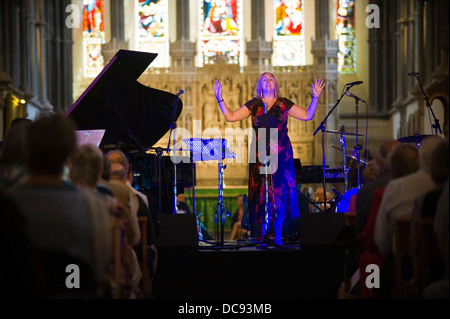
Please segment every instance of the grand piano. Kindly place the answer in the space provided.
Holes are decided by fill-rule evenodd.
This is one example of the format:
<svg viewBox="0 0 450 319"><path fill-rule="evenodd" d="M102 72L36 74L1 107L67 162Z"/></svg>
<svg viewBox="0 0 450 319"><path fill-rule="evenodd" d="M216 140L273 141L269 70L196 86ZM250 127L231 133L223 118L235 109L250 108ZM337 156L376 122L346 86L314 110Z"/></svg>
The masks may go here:
<svg viewBox="0 0 450 319"><path fill-rule="evenodd" d="M99 147L105 152L114 149L119 149L124 152L132 165L134 177L134 187L149 196L150 205L159 213L168 213L173 212L174 192L173 188L175 167L168 154L162 155L166 150L153 147L171 128L172 123L175 123L181 113L183 105L178 95L146 86L136 81L158 55L156 53L142 52L126 50L119 50L102 71L64 115L73 119L80 130L106 130ZM191 164L182 162L177 165L176 173L177 194L183 193L185 187L189 187L193 185Z"/></svg>

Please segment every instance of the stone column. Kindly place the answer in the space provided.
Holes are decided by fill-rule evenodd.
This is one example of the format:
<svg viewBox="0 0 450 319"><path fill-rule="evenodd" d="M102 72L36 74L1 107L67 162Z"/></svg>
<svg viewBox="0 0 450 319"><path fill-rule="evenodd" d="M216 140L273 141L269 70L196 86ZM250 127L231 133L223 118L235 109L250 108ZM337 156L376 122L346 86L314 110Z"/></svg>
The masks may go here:
<svg viewBox="0 0 450 319"><path fill-rule="evenodd" d="M114 56L118 50L123 49L128 49L128 43L125 39L124 24L124 11L123 0L110 0L111 11L110 15L111 27L111 38L110 42L106 43L102 46L102 50L105 66Z"/></svg>
<svg viewBox="0 0 450 319"><path fill-rule="evenodd" d="M43 0L36 0L35 2L31 2L30 10L31 14L30 31L30 40L31 46L30 53L31 59L30 63L31 83L31 89L36 95L29 103L39 110L39 113L48 113L53 111L53 107L48 100L48 94L47 87L48 83L47 70L47 60L46 62L47 52L45 34L46 23L44 19L44 6L45 4Z"/></svg>
<svg viewBox="0 0 450 319"><path fill-rule="evenodd" d="M175 72L186 72L190 73L195 72L195 63L196 46L194 42L190 41L190 26L189 1L181 0L176 0L176 18L177 22L176 27L176 41L170 44L170 52L172 64L172 70Z"/></svg>
<svg viewBox="0 0 450 319"><path fill-rule="evenodd" d="M265 1L252 0L251 6L252 10L251 23L252 21L251 32L252 40L246 43L247 48L246 53L248 57L248 64L247 71L251 73L260 73L263 71L270 71L271 57L273 51L272 46L272 42L265 41Z"/></svg>
<svg viewBox="0 0 450 319"><path fill-rule="evenodd" d="M320 124L325 118L330 110L335 104L338 98L337 94L338 90L337 85L339 75L337 69L338 63L337 59L338 47L338 40L330 40L329 35L329 20L328 7L329 3L334 6L334 3L327 0L318 0L315 7L316 35L316 39L312 41L312 53L314 57L313 69L314 77L323 79L326 83L326 87L320 98L314 120L315 127L315 131ZM319 130L316 134L316 141L320 141L320 143L316 142L314 146L314 162L321 163L323 154L321 141L323 133ZM337 124L337 110L326 119L326 130L332 130L336 128ZM333 152L329 152L326 156L332 166L335 159ZM327 146L327 136L324 137L325 150L329 149Z"/></svg>

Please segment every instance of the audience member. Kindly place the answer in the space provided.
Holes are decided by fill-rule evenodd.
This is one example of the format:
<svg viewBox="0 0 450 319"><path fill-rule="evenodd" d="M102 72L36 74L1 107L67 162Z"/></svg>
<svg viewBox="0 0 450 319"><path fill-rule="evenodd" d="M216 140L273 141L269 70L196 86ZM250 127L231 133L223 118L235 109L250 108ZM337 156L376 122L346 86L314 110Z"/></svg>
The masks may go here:
<svg viewBox="0 0 450 319"><path fill-rule="evenodd" d="M130 215L130 211L125 209L125 207L116 199L113 196L99 192L98 185L103 169L103 153L99 148L91 144L86 144L76 148L70 158L70 170L69 175L71 184L82 189L86 194L89 199L89 204L94 211L100 211L105 210L111 215L111 231L116 220L128 219ZM125 262L122 266L125 271L121 289L124 291L123 295L128 296L127 288L132 284L131 278L136 277L132 275L133 269L129 269L128 267L135 264L137 260ZM128 251L127 258L133 258L133 254L129 251L132 249L126 237L121 239L122 245L126 245ZM130 292L132 299L135 292ZM126 234L126 232L121 233Z"/></svg>
<svg viewBox="0 0 450 319"><path fill-rule="evenodd" d="M62 177L64 166L76 146L76 141L73 122L58 113L37 119L30 127L26 145L28 149L26 161L29 174L28 180L11 191L10 195L23 214L28 230L31 242L43 256L43 261L45 292L47 297L54 298L77 296L80 291L68 289L65 285L65 281L59 279L68 277L64 267L55 268L56 265L60 266L67 262L79 265L84 276L80 277L80 286L93 288L87 294L91 297L103 297L105 292L105 287L109 286L110 282L103 282L103 274L109 273L110 262L111 240L108 236L110 228L110 216L101 212L94 212L89 209L88 201L81 191L64 183Z"/></svg>
<svg viewBox="0 0 450 319"><path fill-rule="evenodd" d="M431 159L434 149L442 142L442 138L437 136L430 136L423 140L419 150L419 157L420 169L416 172L412 174L391 180L386 186L375 223L374 234L374 240L380 252L384 254L395 254L395 244L394 239L395 231L394 227L396 218L401 217L411 217L415 198L427 193L436 186L430 175L431 169ZM405 166L409 163L402 163Z"/></svg>
<svg viewBox="0 0 450 319"><path fill-rule="evenodd" d="M386 140L381 145L375 157L375 161L378 168L379 172L376 178L370 181L367 181L358 191L356 198L355 209L356 209L355 222L355 228L357 237L363 229L367 221L373 201L373 196L376 191L386 185L390 179L387 164L388 156L394 146L400 144L400 142L396 140Z"/></svg>
<svg viewBox="0 0 450 319"><path fill-rule="evenodd" d="M243 215L245 212L245 206L243 200L243 195L238 195L237 199L236 199L238 206L238 207L232 217L232 224L233 226L230 238L232 240L242 240L247 233L247 230L243 228L241 223Z"/></svg>
<svg viewBox="0 0 450 319"><path fill-rule="evenodd" d="M389 155L395 146L402 144L398 141L389 139L384 141L380 146L374 160L373 164L368 165L368 171L363 173L368 174L372 166L376 166L378 173L373 179L365 182L358 191L356 195L356 199L351 200L351 206L349 203L349 210L355 211L355 225L345 227L338 238L337 244L346 250L345 259L345 277L346 287L349 288L351 280L355 272L359 271L359 267L360 263L359 259L364 247L359 235L366 225L373 201L373 197L377 190L383 188L388 182L390 178L388 166Z"/></svg>
<svg viewBox="0 0 450 319"><path fill-rule="evenodd" d="M443 190L445 182L448 180L449 174L449 149L448 138L444 138L436 147L432 153L430 167L430 175L436 187L424 194L415 198L414 205L411 215L410 246L410 254L414 261L414 272L419 271L418 267L420 263L419 259L421 242L422 240L417 238L417 232L416 227L421 224L416 223L422 218L429 219L435 218L438 202ZM440 259L436 258L427 262L427 276L428 280L432 281L443 276L444 262L444 258ZM412 281L420 293L423 288L420 282L418 283Z"/></svg>
<svg viewBox="0 0 450 319"><path fill-rule="evenodd" d="M42 267L39 253L34 246L29 236L25 219L16 204L7 195L0 191L0 216L1 220L0 227L0 240L3 246L2 253L4 257L0 265L0 296L1 300L16 299L40 298L45 297L43 293L43 280Z"/></svg>
<svg viewBox="0 0 450 319"><path fill-rule="evenodd" d="M419 216L426 217L434 217L438 200L443 186L449 175L449 147L448 138L445 138L435 149L432 155L430 169L430 176L436 186L434 189L420 197L416 198L414 210L412 215L414 218Z"/></svg>
<svg viewBox="0 0 450 319"><path fill-rule="evenodd" d="M442 189L437 205L437 207L434 219L434 231L436 235L438 244L445 265L443 278L430 283L424 290L422 296L425 299L449 299L449 179L447 178Z"/></svg>
<svg viewBox="0 0 450 319"><path fill-rule="evenodd" d="M137 217L147 217L147 261L150 268L150 279L152 279L156 271L157 263L157 248L154 243L155 239L159 230L159 225L157 216L152 214L149 209L147 196L135 189L132 185L133 181L132 168L125 154L119 150L111 150L106 155L111 164L111 179L122 182L127 187L134 202ZM134 247L138 260L142 262L142 248L140 244L134 245Z"/></svg>
<svg viewBox="0 0 450 319"><path fill-rule="evenodd" d="M158 236L160 228L159 227L159 221L156 214L152 211L150 209L147 195L139 191L132 186L134 181L134 177L132 168L132 164L126 159L126 163L128 163L128 176L126 184L137 196L139 202L138 205L138 217L147 217L147 264L149 268L150 286L148 290L150 293L150 298L152 294L152 283L156 272L158 259L158 251L155 245L155 238ZM143 258L142 253L142 246L137 244L134 248L139 261L142 262Z"/></svg>
<svg viewBox="0 0 450 319"><path fill-rule="evenodd" d="M32 121L27 119L16 119L12 124L5 136L5 138L0 149L0 190L15 187L23 182L27 179L28 175L25 155L27 151L26 142L28 131Z"/></svg>
<svg viewBox="0 0 450 319"><path fill-rule="evenodd" d="M386 292L391 290L383 288L381 292L373 288L369 288L364 284L368 274L365 271L367 265L372 264L378 265L380 269L385 259L385 254L380 253L374 241L374 231L375 223L379 208L385 190L385 186L376 191L373 197L373 201L366 225L360 235L363 246L363 250L359 257L360 283L360 291L362 299L371 299L385 296ZM389 175L391 180L414 173L419 169L419 157L417 148L409 144L401 144L394 147L388 158Z"/></svg>
<svg viewBox="0 0 450 319"><path fill-rule="evenodd" d="M178 194L177 197L177 214L191 214L192 212L190 207L187 203L185 199L184 194Z"/></svg>
<svg viewBox="0 0 450 319"><path fill-rule="evenodd" d="M9 131L17 126L21 126L23 124L31 124L32 122L32 120L26 118L16 117L17 118L13 119L6 133L6 135ZM1 141L0 142L0 152L3 146L4 140L3 140Z"/></svg>

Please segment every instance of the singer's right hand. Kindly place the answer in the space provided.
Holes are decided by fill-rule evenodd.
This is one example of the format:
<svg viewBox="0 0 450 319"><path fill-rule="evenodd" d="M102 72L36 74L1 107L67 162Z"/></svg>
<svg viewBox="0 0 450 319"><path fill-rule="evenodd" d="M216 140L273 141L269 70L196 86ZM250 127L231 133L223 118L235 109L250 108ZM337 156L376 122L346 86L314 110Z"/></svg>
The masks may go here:
<svg viewBox="0 0 450 319"><path fill-rule="evenodd" d="M222 100L222 85L220 80L215 80L214 88L215 96L217 100L218 101Z"/></svg>

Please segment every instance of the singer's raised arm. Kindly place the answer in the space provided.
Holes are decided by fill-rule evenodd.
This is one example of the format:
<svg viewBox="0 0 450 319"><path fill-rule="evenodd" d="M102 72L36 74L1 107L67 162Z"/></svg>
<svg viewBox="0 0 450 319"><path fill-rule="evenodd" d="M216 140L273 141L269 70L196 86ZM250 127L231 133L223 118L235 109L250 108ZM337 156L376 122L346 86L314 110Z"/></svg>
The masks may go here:
<svg viewBox="0 0 450 319"><path fill-rule="evenodd" d="M222 96L222 85L220 80L216 80L214 85L214 89L215 95L221 111L225 118L227 122L233 122L242 120L246 118L251 114L249 109L244 105L237 109L238 110L231 111L226 104Z"/></svg>

